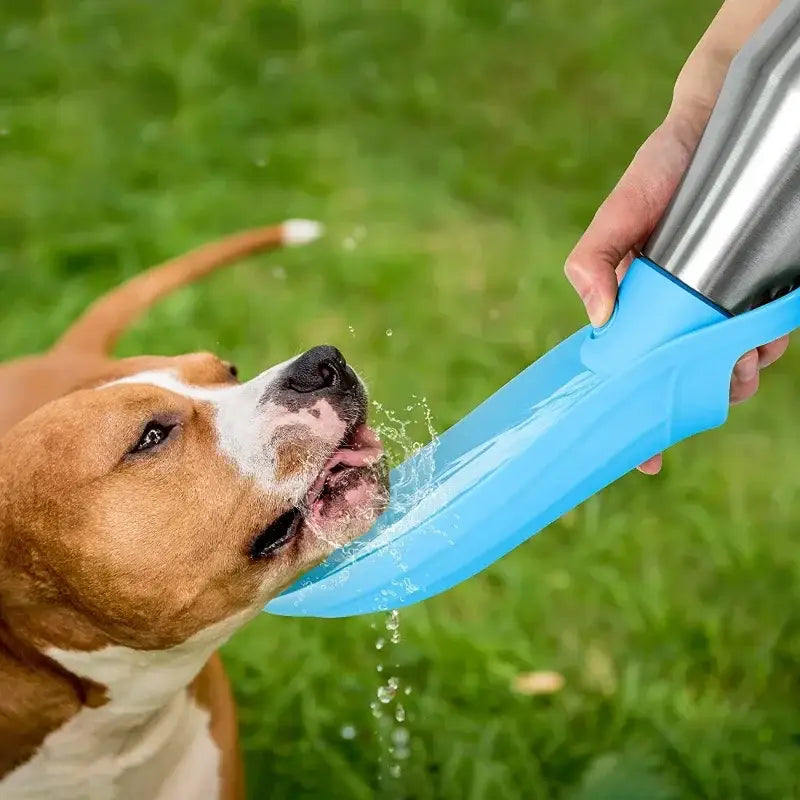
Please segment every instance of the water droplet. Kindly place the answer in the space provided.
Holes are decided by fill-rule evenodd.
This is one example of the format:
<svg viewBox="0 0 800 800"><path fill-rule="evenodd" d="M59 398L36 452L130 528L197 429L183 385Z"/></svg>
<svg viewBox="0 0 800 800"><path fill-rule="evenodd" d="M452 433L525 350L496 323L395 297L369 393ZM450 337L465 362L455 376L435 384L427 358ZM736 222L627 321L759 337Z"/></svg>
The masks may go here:
<svg viewBox="0 0 800 800"><path fill-rule="evenodd" d="M395 749L394 757L398 760L404 760L410 757L410 750L406 747L399 747Z"/></svg>
<svg viewBox="0 0 800 800"><path fill-rule="evenodd" d="M379 638L376 642L375 646L376 650L382 650L385 645L385 639L381 638Z"/></svg>
<svg viewBox="0 0 800 800"><path fill-rule="evenodd" d="M374 717L378 718L382 716L382 711L380 705L374 701L370 703L370 708Z"/></svg>
<svg viewBox="0 0 800 800"><path fill-rule="evenodd" d="M406 746L410 740L410 735L407 729L403 727L396 727L392 733L391 739L395 746Z"/></svg>
<svg viewBox="0 0 800 800"><path fill-rule="evenodd" d="M353 740L356 736L356 728L352 725L344 725L340 730L340 735L342 739L349 740Z"/></svg>
<svg viewBox="0 0 800 800"><path fill-rule="evenodd" d="M344 239L342 244L345 250L351 251L354 250L357 244L356 240L351 236L349 236Z"/></svg>
<svg viewBox="0 0 800 800"><path fill-rule="evenodd" d="M410 695L412 691L412 687L411 686L407 686L404 691L404 694L408 696L409 695Z"/></svg>
<svg viewBox="0 0 800 800"><path fill-rule="evenodd" d="M390 775L394 778L399 778L402 772L401 765L396 763L391 765L389 769Z"/></svg>
<svg viewBox="0 0 800 800"><path fill-rule="evenodd" d="M381 664L379 664L376 669L377 669L378 672L382 672L384 668L385 667Z"/></svg>
<svg viewBox="0 0 800 800"><path fill-rule="evenodd" d="M351 336L355 337L355 331L353 327L354 326L348 326L348 329L351 335ZM372 627L374 628L374 623Z"/></svg>
<svg viewBox="0 0 800 800"><path fill-rule="evenodd" d="M398 644L400 641L400 634L398 630L394 630L396 631L393 631L390 637L390 642L393 644Z"/></svg>
<svg viewBox="0 0 800 800"><path fill-rule="evenodd" d="M380 686L377 691L377 696L381 703L388 704L393 698L395 696L396 690L387 685L388 686Z"/></svg>
<svg viewBox="0 0 800 800"><path fill-rule="evenodd" d="M399 626L399 613L397 610L393 610L386 621L385 626L386 630L391 631L396 631Z"/></svg>
<svg viewBox="0 0 800 800"><path fill-rule="evenodd" d="M393 333L392 329L387 329L386 332L385 331L387 337L391 337L393 334Z"/></svg>
<svg viewBox="0 0 800 800"><path fill-rule="evenodd" d="M388 679L387 685L394 691L398 690L399 684L399 678L394 676L393 676Z"/></svg>
<svg viewBox="0 0 800 800"><path fill-rule="evenodd" d="M406 713L404 707L398 703L395 712L395 718L397 722L404 722L406 717Z"/></svg>

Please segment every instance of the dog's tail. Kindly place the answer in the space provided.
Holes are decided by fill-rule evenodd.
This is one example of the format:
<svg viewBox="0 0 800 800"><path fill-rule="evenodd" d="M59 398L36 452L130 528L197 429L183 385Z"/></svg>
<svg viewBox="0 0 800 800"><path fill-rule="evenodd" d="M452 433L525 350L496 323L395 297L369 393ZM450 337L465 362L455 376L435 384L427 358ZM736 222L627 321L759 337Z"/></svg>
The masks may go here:
<svg viewBox="0 0 800 800"><path fill-rule="evenodd" d="M109 353L125 329L148 308L165 295L225 265L254 253L279 247L308 243L321 235L322 227L319 223L308 220L291 220L275 226L254 229L238 233L206 245L141 273L93 303L56 343L53 350L66 350L103 354Z"/></svg>

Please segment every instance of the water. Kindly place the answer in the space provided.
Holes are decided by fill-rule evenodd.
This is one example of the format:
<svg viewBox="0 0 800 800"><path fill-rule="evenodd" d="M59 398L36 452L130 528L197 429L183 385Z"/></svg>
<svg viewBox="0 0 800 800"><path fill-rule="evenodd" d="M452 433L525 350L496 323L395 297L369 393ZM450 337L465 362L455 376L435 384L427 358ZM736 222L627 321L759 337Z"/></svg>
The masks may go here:
<svg viewBox="0 0 800 800"><path fill-rule="evenodd" d="M377 696L380 702L384 704L388 704L394 699L397 689L398 678L390 678L388 683L379 687L377 691ZM393 681L395 685L391 685Z"/></svg>
<svg viewBox="0 0 800 800"><path fill-rule="evenodd" d="M372 714L376 721L376 734L379 748L378 779L382 787L381 797L403 798L401 780L404 765L411 756L411 737L407 722L408 714L401 698L407 698L411 693L411 686L404 683L401 677L401 669L395 652L400 640L400 614L396 611L387 613L383 627L389 635L388 646L383 636L379 638L383 645L378 649L383 660L388 661L391 671L388 678L380 683L370 704ZM379 662L377 672L381 675L387 665Z"/></svg>
<svg viewBox="0 0 800 800"><path fill-rule="evenodd" d="M397 610L392 610L386 624L386 629L390 634L390 640L394 645L400 642L399 621L399 614Z"/></svg>
<svg viewBox="0 0 800 800"><path fill-rule="evenodd" d="M373 401L370 425L380 438L384 446L387 470L403 463L416 454L413 470L406 470L406 477L399 481L393 479L392 493L403 488L403 503L394 507L408 509L431 488L434 466L433 457L437 436L427 398L412 395L412 403L406 405L406 410L414 412L411 419L402 419L377 401ZM325 532L307 522L310 532L331 545L334 552L329 560L344 559L345 564L349 560L348 547L361 547L360 542L341 548L339 542L327 538ZM400 573L407 570L397 551L391 551ZM416 586L405 577L402 582L405 593L416 591ZM411 432L422 427L429 442L420 441ZM388 628L390 639L394 642L398 635L395 629ZM346 582L348 566L340 572L339 580ZM381 649L385 642L379 638L375 648ZM388 602L379 610L388 610ZM409 485L414 486L413 491L409 492Z"/></svg>
<svg viewBox="0 0 800 800"><path fill-rule="evenodd" d="M536 443L546 434L578 403L587 398L602 382L601 378L584 369L540 402L528 405L523 414L516 408L517 423L512 425L509 410L504 410L495 417L482 408L471 419L471 425L432 443L392 472L392 505L371 532L356 543L335 564L332 559L326 568L333 581L320 591L335 590L345 583L375 585L380 579L385 583L372 596L362 595L349 613L364 607L386 610L393 605L412 602L443 590L451 575L454 582L465 579L464 567L479 564L484 552L498 557L518 543L519 529L512 526L495 532L500 536L486 537L468 519L463 521L450 509L454 500L470 495L476 498L480 485L503 469L508 481L503 485L493 484L493 494L486 497L484 506L503 508L497 494L512 493L531 479L529 473L537 468L535 463L523 473L508 472L508 464L529 462ZM438 559L448 570L436 580L426 577L427 585L420 588L415 581L416 574L424 574L424 563ZM389 415L383 429L403 440L406 424ZM532 497L546 510L549 495L538 496ZM547 462L550 451L539 452L540 461ZM404 555L414 552L414 561L406 563ZM467 505L475 510L476 502L471 498ZM512 402L522 405L524 398L520 396ZM449 549L447 558L440 557Z"/></svg>
<svg viewBox="0 0 800 800"><path fill-rule="evenodd" d="M392 515L402 515L411 510L434 488L435 456L438 440L427 398L412 394L405 406L406 412L402 417L386 408L378 401L373 400L369 423L384 443L386 465L388 469L402 464L402 470L394 469L392 475ZM337 592L337 588L348 582L358 554L371 550L371 533L341 548L338 542L330 541L333 551L327 561L300 580L297 587L290 590L289 596L272 600L272 607L288 600L294 608L301 608L308 591L313 596L316 590ZM401 543L386 542L385 530L379 533L382 546L392 562L396 577L392 582L393 589L384 589L382 598L375 603L377 610L389 610L395 598L403 598L420 590L407 574L409 567L403 560ZM399 641L399 632L389 629L389 638L392 643ZM311 532L321 538L326 538L324 531L312 528ZM446 542L450 541L446 534L441 532Z"/></svg>
<svg viewBox="0 0 800 800"><path fill-rule="evenodd" d="M430 445L415 451L412 424L374 403L373 424L384 438L391 463L400 463L392 472L391 505L368 534L338 551L308 575L280 601L289 613L314 614L334 610L338 614L354 614L414 603L448 588L500 557L558 516L553 501L597 475L596 459L589 457L575 463L574 475L563 478L557 469L561 429L570 433L568 416L574 412L584 422L594 406L616 401L605 378L586 369L580 360L583 332L578 332L545 356L547 364L524 371L440 439L434 437ZM412 409L428 409L425 397L412 403ZM571 457L578 458L583 442L575 441ZM404 412L401 417L418 417L418 413ZM414 451L412 458L394 458ZM492 524L491 535L486 535L487 524ZM436 573L427 566L436 563Z"/></svg>

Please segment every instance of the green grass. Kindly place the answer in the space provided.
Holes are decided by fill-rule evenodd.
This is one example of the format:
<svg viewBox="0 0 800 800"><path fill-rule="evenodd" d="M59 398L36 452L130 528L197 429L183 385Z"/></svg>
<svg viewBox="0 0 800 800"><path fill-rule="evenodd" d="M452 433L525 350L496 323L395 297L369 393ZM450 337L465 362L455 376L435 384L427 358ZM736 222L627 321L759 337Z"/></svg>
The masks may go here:
<svg viewBox="0 0 800 800"><path fill-rule="evenodd" d="M404 3L373 0L113 0L5 0L0 10L0 286L2 359L45 347L92 298L148 265L229 231L296 215L324 219L331 235L315 246L249 261L169 298L125 337L120 353L171 353L210 348L239 363L245 376L317 342L337 342L370 382L376 399L401 415L414 396L426 396L438 429L445 429L525 365L584 322L581 309L562 276L563 260L600 201L667 107L674 75L715 11L716 0L408 0ZM800 354L792 351L768 373L757 399L735 410L726 427L674 448L657 479L631 474L475 579L401 615L402 642L388 655L373 646L383 619L315 621L261 617L223 651L238 694L251 798L503 798L787 798L800 796L800 615L797 384ZM401 780L377 780L382 746L370 711L382 658L414 690L407 700L412 749ZM567 685L552 697L522 697L508 688L515 673L542 668L561 671ZM352 741L339 736L348 723L357 729Z"/></svg>

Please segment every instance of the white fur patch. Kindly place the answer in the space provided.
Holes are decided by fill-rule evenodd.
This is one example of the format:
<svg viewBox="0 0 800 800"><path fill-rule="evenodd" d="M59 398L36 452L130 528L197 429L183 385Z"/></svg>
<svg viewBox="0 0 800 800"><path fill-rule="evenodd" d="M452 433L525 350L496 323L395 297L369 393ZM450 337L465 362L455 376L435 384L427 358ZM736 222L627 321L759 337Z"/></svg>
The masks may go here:
<svg viewBox="0 0 800 800"><path fill-rule="evenodd" d="M154 386L214 406L218 446L235 465L242 475L254 478L262 488L268 491L277 489L299 501L308 489L307 483L302 481L297 484L277 481L274 453L274 438L285 425L302 425L321 438L335 442L344 434L346 426L327 401L321 400L312 408L290 412L278 405L261 400L269 387L294 358L273 367L244 384L216 388L200 387L184 383L173 370L152 370L132 375L102 386L100 390L119 384L141 384Z"/></svg>
<svg viewBox="0 0 800 800"><path fill-rule="evenodd" d="M289 246L301 245L309 243L321 237L324 232L324 228L322 224L316 221L304 219L294 219L283 222L281 226L283 244Z"/></svg>
<svg viewBox="0 0 800 800"><path fill-rule="evenodd" d="M99 708L85 708L48 736L34 757L0 781L0 797L4 800L139 800L213 800L219 796L220 753L209 732L210 715L185 690L215 650L254 612L243 612L207 628L176 647L159 651L140 651L113 645L91 653L50 648L46 654L75 674L107 686L109 702Z"/></svg>

